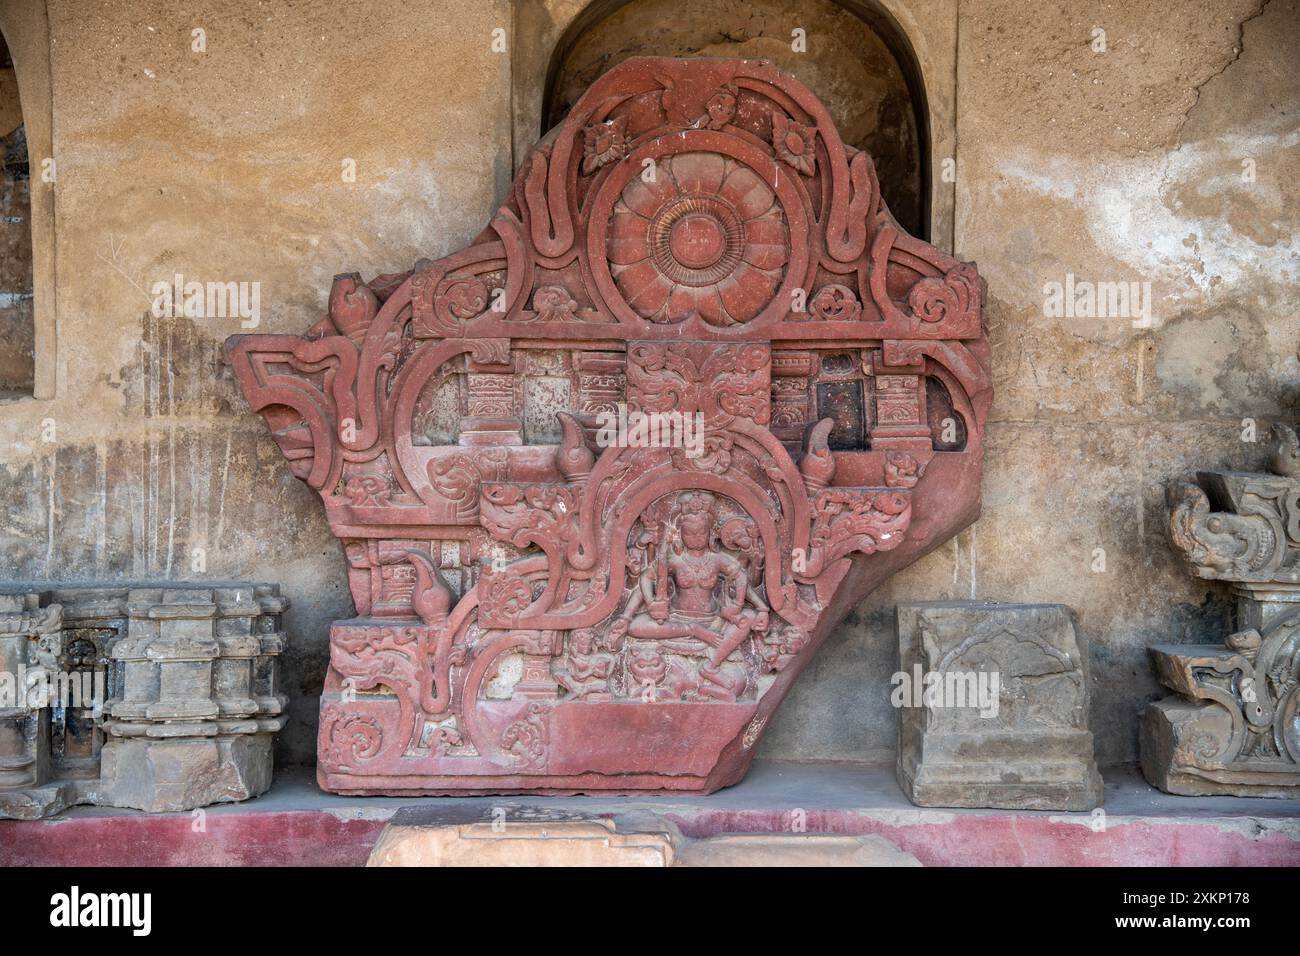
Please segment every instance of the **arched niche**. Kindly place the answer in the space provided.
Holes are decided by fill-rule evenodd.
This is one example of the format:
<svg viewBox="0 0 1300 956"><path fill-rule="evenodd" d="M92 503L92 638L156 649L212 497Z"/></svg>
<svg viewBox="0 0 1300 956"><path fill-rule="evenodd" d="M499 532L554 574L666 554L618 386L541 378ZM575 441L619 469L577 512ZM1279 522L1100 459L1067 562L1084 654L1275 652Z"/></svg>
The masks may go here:
<svg viewBox="0 0 1300 956"><path fill-rule="evenodd" d="M33 394L35 373L35 328L33 312L33 293L30 185L30 168L22 109L17 80L8 46L0 33L0 399Z"/></svg>
<svg viewBox="0 0 1300 956"><path fill-rule="evenodd" d="M869 153L875 161L883 194L893 214L910 233L927 239L931 236L930 127L926 92L918 61L907 35L883 6L861 0L726 0L708 4L683 3L679 0L595 0L571 20L551 50L541 100L541 133L560 123L576 99L598 76L631 56L720 56L770 60L807 83L831 112L846 143ZM796 51L794 30L803 30L804 50Z"/></svg>
<svg viewBox="0 0 1300 956"><path fill-rule="evenodd" d="M30 378L20 384L0 382L0 388L7 388L7 394L45 399L55 398L57 387L57 355L55 193L57 177L53 151L52 94L49 30L45 3L0 2L0 30L12 69L10 80L16 88L27 161L28 219L22 238L30 237L30 339Z"/></svg>

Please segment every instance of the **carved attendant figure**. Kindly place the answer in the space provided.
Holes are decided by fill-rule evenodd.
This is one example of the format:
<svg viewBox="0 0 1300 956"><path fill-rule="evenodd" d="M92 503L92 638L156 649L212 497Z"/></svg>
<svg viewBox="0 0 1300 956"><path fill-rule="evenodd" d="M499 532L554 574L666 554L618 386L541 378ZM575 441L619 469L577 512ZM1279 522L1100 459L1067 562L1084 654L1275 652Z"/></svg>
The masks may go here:
<svg viewBox="0 0 1300 956"><path fill-rule="evenodd" d="M572 632L569 638L568 654L564 669L556 671L554 675L557 681L576 698L590 697L594 699L608 699L608 680L612 664L612 655L598 651L596 636L592 630L583 628Z"/></svg>

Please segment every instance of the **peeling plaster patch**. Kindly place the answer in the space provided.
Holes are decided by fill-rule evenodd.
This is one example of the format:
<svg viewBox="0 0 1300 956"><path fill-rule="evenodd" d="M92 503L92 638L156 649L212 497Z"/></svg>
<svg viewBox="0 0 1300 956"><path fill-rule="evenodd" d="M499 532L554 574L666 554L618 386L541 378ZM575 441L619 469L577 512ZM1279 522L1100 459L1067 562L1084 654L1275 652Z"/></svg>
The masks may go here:
<svg viewBox="0 0 1300 956"><path fill-rule="evenodd" d="M1300 282L1300 240L1292 231L1287 241L1258 242L1235 226L1222 207L1209 216L1204 209L1188 209L1187 198L1211 195L1223 206L1238 192L1261 214L1282 221L1289 215L1279 186L1269 181L1262 170L1257 180L1249 184L1227 170L1240 171L1240 157L1275 156L1300 146L1300 131L1285 133L1222 136L1210 149L1191 143L1168 155L1115 158L1103 167L1088 161L1043 160L1025 153L999 161L998 174L1022 189L1070 202L1085 215L1093 245L1128 264L1141 280L1161 285L1154 322L1157 327L1173 312L1192 307L1205 308L1221 287L1237 287L1252 281L1283 287ZM1134 276L1098 276L1093 279L1125 282Z"/></svg>
<svg viewBox="0 0 1300 956"><path fill-rule="evenodd" d="M1267 357L1258 323L1238 310L1232 310L1231 314L1179 319L1169 323L1161 332L1155 372L1164 388L1185 393L1203 407L1218 409L1224 401L1238 400L1257 391L1250 387L1252 372L1264 378L1269 370L1253 368L1260 357Z"/></svg>
<svg viewBox="0 0 1300 956"><path fill-rule="evenodd" d="M1234 166L1239 175L1241 157L1275 156L1300 144L1300 130L1284 135L1224 136L1209 150L1199 144L1186 145L1167 157L1149 157L1121 163L1118 179L1124 184L1104 187L1099 193L1100 216L1095 203L1090 216L1097 245L1111 249L1139 270L1166 271L1166 280L1190 282L1202 293L1209 293L1220 283L1236 284L1255 277L1281 285L1295 282L1300 273L1300 248L1293 234L1289 243L1260 244L1249 238L1224 217L1205 216L1202 210L1190 211L1168 191L1177 186L1196 188L1201 194L1243 192L1258 206L1269 196L1280 199L1279 193L1258 180L1250 184L1219 172ZM1276 210L1280 217L1286 210L1279 204ZM1194 245L1184 241L1194 236Z"/></svg>
<svg viewBox="0 0 1300 956"><path fill-rule="evenodd" d="M1044 195L1072 201L1076 199L1077 189L1076 184L1080 177L1078 168L1067 160L1059 159L1042 162L1026 154L1018 158L1003 160L999 165L999 172L1002 178L1010 180L1019 186ZM994 185L994 198L1000 200L1003 184L999 182Z"/></svg>
<svg viewBox="0 0 1300 956"><path fill-rule="evenodd" d="M408 243L424 249L433 250L449 241L444 231L436 228L437 224L452 217L443 208L438 174L428 164L405 161L385 171L366 192L373 201L370 216L376 240L384 240L380 245L389 246L396 242Z"/></svg>
<svg viewBox="0 0 1300 956"><path fill-rule="evenodd" d="M1210 83L1222 77L1241 57L1245 51L1245 37L1246 25L1262 16L1269 4L1269 0L1261 0L1254 10L1237 24L1237 36L1229 57L1224 64L1204 80L1196 84L1193 90L1195 97L1191 105L1184 114L1177 130L1178 141L1181 147L1183 131L1192 114L1200 103L1206 88Z"/></svg>

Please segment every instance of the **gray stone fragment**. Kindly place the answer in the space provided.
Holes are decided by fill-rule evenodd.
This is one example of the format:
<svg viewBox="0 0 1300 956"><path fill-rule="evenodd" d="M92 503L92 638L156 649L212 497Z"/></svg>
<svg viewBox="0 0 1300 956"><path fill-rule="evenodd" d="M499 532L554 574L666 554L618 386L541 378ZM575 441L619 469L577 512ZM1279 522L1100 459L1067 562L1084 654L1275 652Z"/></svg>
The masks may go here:
<svg viewBox="0 0 1300 956"><path fill-rule="evenodd" d="M1102 801L1102 782L1096 766L1088 722L1089 696L1087 660L1066 606L949 602L900 605L896 611L901 671L895 676L894 699L899 708L898 780L910 800L919 806L1081 811L1096 808Z"/></svg>

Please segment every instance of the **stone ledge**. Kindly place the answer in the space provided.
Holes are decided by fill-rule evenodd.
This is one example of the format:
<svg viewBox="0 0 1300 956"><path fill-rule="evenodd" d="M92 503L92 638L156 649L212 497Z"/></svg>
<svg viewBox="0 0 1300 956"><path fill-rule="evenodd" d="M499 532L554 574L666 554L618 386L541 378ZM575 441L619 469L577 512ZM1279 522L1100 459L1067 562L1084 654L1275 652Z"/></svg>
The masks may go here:
<svg viewBox="0 0 1300 956"><path fill-rule="evenodd" d="M648 811L667 819L688 839L759 833L787 835L800 826L810 835L879 836L927 866L957 865L1178 866L1300 866L1300 801L1214 797L1177 797L1155 791L1132 768L1106 769L1104 815L1042 811L946 810L912 807L898 787L892 767L759 761L743 783L706 797L498 797L417 799L337 796L319 792L306 768L278 772L272 790L257 799L198 812L150 815L132 811L84 807L71 809L53 820L0 823L0 865L80 865L363 866L385 827L403 808L459 808L491 818L493 808L502 808L508 821L565 811L586 818Z"/></svg>

